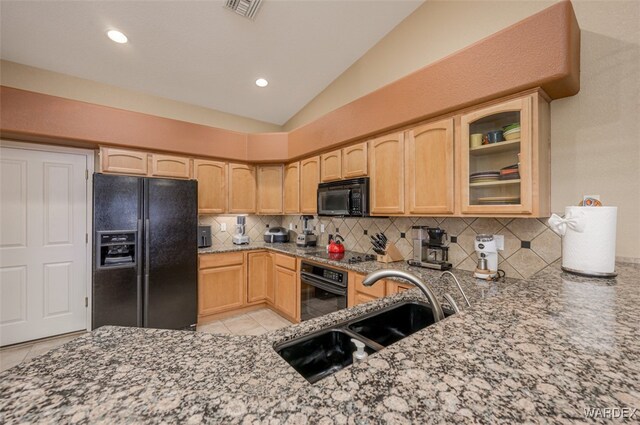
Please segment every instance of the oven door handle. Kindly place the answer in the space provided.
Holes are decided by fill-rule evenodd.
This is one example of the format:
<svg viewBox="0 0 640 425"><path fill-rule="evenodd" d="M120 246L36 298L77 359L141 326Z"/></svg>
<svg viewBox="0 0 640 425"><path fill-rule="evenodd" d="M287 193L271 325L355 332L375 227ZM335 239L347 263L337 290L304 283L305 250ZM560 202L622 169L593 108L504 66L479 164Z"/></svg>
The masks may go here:
<svg viewBox="0 0 640 425"><path fill-rule="evenodd" d="M302 271L300 275L302 280L304 280L312 282L317 282L321 284L328 285L334 287L346 288L346 285L342 285L326 278Z"/></svg>
<svg viewBox="0 0 640 425"><path fill-rule="evenodd" d="M347 292L345 288L340 287L322 282L322 281L311 278L310 277L301 275L301 280L302 282L318 288L337 295L346 295Z"/></svg>

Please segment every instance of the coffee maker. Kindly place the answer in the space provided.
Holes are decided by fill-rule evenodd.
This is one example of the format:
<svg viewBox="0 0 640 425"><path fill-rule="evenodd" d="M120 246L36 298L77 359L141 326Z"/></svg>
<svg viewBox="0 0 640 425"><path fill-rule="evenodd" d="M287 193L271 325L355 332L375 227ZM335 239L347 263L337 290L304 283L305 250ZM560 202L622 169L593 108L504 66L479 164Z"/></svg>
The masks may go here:
<svg viewBox="0 0 640 425"><path fill-rule="evenodd" d="M303 225L303 232L297 236L296 241L296 245L300 247L312 247L317 245L317 237L309 227L309 220L313 219L313 215L302 215Z"/></svg>
<svg viewBox="0 0 640 425"><path fill-rule="evenodd" d="M418 226L412 226L413 240L413 259L408 260L408 264L438 270L448 270L452 268L452 264L448 262L448 237L445 230L438 227Z"/></svg>

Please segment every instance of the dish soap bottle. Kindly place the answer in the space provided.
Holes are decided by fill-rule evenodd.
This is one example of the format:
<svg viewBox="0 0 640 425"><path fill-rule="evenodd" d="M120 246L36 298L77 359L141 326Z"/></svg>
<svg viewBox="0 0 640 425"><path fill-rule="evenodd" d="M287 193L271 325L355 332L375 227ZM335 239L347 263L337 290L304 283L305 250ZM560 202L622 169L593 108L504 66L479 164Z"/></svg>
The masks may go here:
<svg viewBox="0 0 640 425"><path fill-rule="evenodd" d="M361 361L367 358L369 354L365 352L364 347L365 349L365 344L362 342L352 337L351 342L353 342L356 347L356 351L353 352L353 363L356 363Z"/></svg>

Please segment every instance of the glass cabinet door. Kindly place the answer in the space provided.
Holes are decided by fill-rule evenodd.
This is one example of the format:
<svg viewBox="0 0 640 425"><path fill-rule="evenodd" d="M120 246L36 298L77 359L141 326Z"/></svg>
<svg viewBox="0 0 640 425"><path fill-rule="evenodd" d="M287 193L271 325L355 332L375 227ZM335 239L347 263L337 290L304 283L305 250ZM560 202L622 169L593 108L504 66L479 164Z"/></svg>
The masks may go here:
<svg viewBox="0 0 640 425"><path fill-rule="evenodd" d="M461 117L461 189L462 201L461 205L463 213L532 213L531 143L532 133L531 95L468 113Z"/></svg>

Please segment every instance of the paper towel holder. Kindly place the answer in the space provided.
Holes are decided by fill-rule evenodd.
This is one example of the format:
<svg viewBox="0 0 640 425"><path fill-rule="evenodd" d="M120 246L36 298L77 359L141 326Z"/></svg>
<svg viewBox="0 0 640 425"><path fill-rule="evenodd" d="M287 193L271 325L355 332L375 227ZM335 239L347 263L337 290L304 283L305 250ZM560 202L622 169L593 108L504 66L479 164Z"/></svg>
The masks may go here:
<svg viewBox="0 0 640 425"><path fill-rule="evenodd" d="M612 278L617 276L615 269L615 240L617 216L617 207L612 206L606 207L595 207L572 206L566 207L564 218L554 214L548 220L550 229L563 238L562 254L562 262L561 269L566 272L582 276L604 278ZM579 248L589 247L588 251Z"/></svg>

